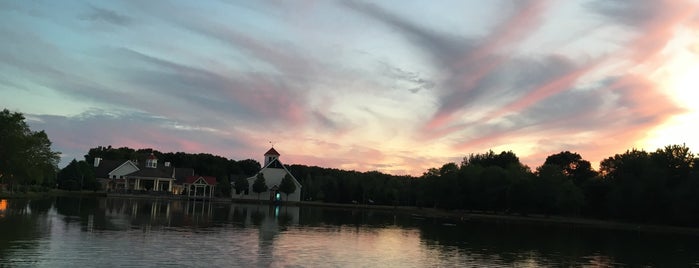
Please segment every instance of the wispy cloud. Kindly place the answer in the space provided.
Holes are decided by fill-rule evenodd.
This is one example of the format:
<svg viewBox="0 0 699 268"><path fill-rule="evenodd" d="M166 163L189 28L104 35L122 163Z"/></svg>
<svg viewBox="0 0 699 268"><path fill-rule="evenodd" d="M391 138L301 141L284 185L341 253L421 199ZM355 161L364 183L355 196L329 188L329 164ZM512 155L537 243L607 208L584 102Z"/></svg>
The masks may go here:
<svg viewBox="0 0 699 268"><path fill-rule="evenodd" d="M120 26L128 26L132 23L132 19L125 15L120 14L113 10L98 7L94 6L90 6L90 11L83 15L79 16L80 19L89 21L98 22L104 22Z"/></svg>
<svg viewBox="0 0 699 268"><path fill-rule="evenodd" d="M697 4L687 1L624 0L571 2L535 0L523 1L460 1L435 4L424 2L376 2L350 1L305 3L220 1L207 3L122 1L117 3L67 2L61 3L0 2L0 35L10 42L0 42L0 104L32 115L32 126L45 129L66 158L79 158L88 148L100 145L154 147L160 150L209 152L239 159L258 156L273 139L285 154L284 162L414 174L474 152L496 149L514 150L531 166L540 164L547 155L565 150L577 151L594 161L636 145L647 133L674 116L685 112L668 97L663 83L652 78L666 61L664 52L679 26L699 25ZM552 52L536 45L545 43L564 44ZM561 14L577 14L574 19Z"/></svg>

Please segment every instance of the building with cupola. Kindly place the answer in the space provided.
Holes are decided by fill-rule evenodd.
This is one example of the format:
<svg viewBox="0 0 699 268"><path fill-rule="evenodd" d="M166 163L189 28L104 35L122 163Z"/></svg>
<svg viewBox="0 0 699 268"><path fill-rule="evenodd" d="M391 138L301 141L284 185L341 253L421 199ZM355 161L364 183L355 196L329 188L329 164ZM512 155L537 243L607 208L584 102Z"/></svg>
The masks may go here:
<svg viewBox="0 0 699 268"><path fill-rule="evenodd" d="M301 199L302 186L295 177L283 164L279 159L280 155L272 146L264 155L264 164L260 171L253 176L247 178L249 188L247 192L236 193L234 189L232 192L232 198L237 199L268 200L273 201L278 199L281 195L285 201L299 202ZM288 175L289 175L296 187L295 191L287 196L279 191L279 188L283 179ZM253 190L253 185L259 174L264 176L267 186L268 191L257 194Z"/></svg>

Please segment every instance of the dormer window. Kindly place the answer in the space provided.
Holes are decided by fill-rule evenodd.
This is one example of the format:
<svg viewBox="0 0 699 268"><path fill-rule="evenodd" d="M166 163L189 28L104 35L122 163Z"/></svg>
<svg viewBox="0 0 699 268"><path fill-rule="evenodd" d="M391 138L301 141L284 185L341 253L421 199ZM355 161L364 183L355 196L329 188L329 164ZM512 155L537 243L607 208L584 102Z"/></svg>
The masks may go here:
<svg viewBox="0 0 699 268"><path fill-rule="evenodd" d="M157 168L157 158L151 153L149 157L146 160L146 168Z"/></svg>
<svg viewBox="0 0 699 268"><path fill-rule="evenodd" d="M156 168L157 166L157 159L148 159L146 162L146 167L149 168Z"/></svg>

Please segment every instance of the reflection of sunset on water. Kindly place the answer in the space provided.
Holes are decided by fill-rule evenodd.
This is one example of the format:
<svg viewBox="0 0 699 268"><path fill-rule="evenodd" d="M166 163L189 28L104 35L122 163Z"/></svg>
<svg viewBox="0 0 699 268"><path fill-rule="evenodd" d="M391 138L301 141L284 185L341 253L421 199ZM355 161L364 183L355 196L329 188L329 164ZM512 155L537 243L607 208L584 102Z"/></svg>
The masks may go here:
<svg viewBox="0 0 699 268"><path fill-rule="evenodd" d="M7 201L6 199L2 199L1 201L0 199L0 218L4 217L4 213L7 208Z"/></svg>
<svg viewBox="0 0 699 268"><path fill-rule="evenodd" d="M185 202L181 200L166 200L56 197L44 199L0 199L0 267L101 267L105 266L124 267L160 266L167 264L188 267L509 267L605 267L616 266L643 267L691 267L698 262L699 243L694 235L669 234L566 225L525 223L471 219L457 220L369 209L348 209L321 207L274 206L215 202ZM643 236L644 243L639 243L639 233Z"/></svg>

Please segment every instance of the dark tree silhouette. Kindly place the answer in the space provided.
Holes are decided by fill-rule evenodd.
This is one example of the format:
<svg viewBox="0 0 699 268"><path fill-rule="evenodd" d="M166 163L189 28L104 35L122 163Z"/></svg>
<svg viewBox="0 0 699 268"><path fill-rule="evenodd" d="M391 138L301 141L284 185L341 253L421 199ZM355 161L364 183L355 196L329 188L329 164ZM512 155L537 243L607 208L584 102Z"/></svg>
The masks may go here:
<svg viewBox="0 0 699 268"><path fill-rule="evenodd" d="M92 167L85 161L76 161L74 158L68 165L59 171L58 176L58 187L65 190L97 190L99 186L95 178L94 171Z"/></svg>
<svg viewBox="0 0 699 268"><path fill-rule="evenodd" d="M585 160L577 153L572 153L568 151L564 151L557 154L551 155L546 158L544 165L548 165L557 166L565 176L571 179L577 186L581 186L588 180L593 178L598 174L593 170L589 161Z"/></svg>
<svg viewBox="0 0 699 268"><path fill-rule="evenodd" d="M280 191L286 194L287 200L288 202L288 195L295 192L296 190L296 186L291 176L292 175L286 174L282 180L279 186L279 191Z"/></svg>
<svg viewBox="0 0 699 268"><path fill-rule="evenodd" d="M249 187L249 183L247 179L247 178L240 176L234 180L234 188L236 192L236 194L239 194L248 191Z"/></svg>
<svg viewBox="0 0 699 268"><path fill-rule="evenodd" d="M26 123L24 117L21 113L13 112L5 109L0 112L0 175L1 183L5 183L9 184L14 188L15 184L20 184L24 185L23 190L26 191L28 185L37 185L52 186L57 170L57 166L59 159L59 153L51 150L51 142L44 131L32 131Z"/></svg>
<svg viewBox="0 0 699 268"><path fill-rule="evenodd" d="M258 173L258 174L253 184L253 192L257 193L258 195L258 201L260 198L260 193L264 192L268 190L268 186L267 186L265 178L263 174L264 173Z"/></svg>

